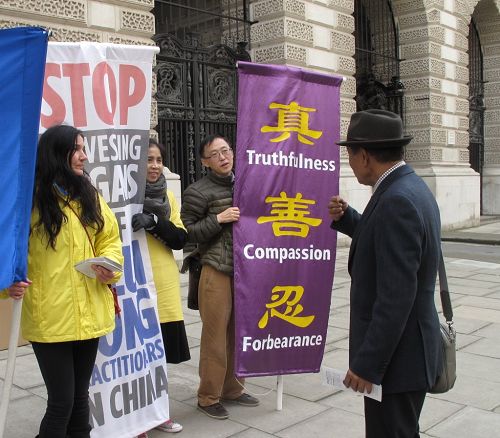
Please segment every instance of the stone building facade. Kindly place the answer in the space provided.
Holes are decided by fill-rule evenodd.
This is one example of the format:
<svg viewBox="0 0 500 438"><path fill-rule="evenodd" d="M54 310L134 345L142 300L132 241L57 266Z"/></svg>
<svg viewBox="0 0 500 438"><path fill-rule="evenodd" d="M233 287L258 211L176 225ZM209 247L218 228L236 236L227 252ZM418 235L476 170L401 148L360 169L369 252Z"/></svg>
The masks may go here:
<svg viewBox="0 0 500 438"><path fill-rule="evenodd" d="M500 2L492 0L392 0L392 9L399 33L400 79L405 87L405 113L406 131L415 137L407 150L406 159L427 182L435 194L441 208L443 225L446 229L478 224L480 212L480 200L482 191L482 213L487 214L500 214L500 66ZM258 0L251 3L252 17L259 22L252 26L252 57L257 62L286 64L340 74L347 78L342 87L342 135L345 135L349 116L357 108L354 99L356 88L354 76L356 67L353 57L355 53L355 22L353 18L354 0ZM484 71L484 165L482 177L471 169L469 162L469 69L468 40L471 17L476 23L482 47ZM354 205L363 206L370 194L357 184L347 166L342 166L341 190Z"/></svg>
<svg viewBox="0 0 500 438"><path fill-rule="evenodd" d="M389 5L398 35L399 79L404 86L404 118L407 133L415 136L406 153L406 159L426 181L434 193L441 208L443 227L448 229L477 225L481 214L500 214L500 77L500 0L378 0ZM341 136L345 135L350 115L356 110L356 51L354 11L356 0L248 0L248 17L252 21L250 53L254 62L284 64L342 75L346 78L341 88ZM154 0L0 0L0 26L29 25L43 25L52 29L54 41L94 41L136 44L153 44L155 19L153 14ZM469 93L469 40L471 19L475 24L480 42L484 94L479 98L484 106L483 121L484 155L480 174L471 168L469 153L469 116L471 103ZM371 190L358 184L345 160L345 149L342 153L341 191L354 207L364 208ZM152 114L152 127L157 123L155 105ZM234 4L242 0L229 0Z"/></svg>

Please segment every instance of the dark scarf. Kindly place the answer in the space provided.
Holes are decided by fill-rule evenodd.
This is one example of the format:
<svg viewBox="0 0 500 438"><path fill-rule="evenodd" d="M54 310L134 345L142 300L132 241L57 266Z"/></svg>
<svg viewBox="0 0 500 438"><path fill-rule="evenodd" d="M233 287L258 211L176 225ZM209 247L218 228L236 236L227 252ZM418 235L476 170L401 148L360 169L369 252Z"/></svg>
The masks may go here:
<svg viewBox="0 0 500 438"><path fill-rule="evenodd" d="M145 198L143 210L156 215L157 217L169 219L170 217L171 209L166 191L167 187L167 183L163 174L161 174L158 180L153 183L146 182Z"/></svg>

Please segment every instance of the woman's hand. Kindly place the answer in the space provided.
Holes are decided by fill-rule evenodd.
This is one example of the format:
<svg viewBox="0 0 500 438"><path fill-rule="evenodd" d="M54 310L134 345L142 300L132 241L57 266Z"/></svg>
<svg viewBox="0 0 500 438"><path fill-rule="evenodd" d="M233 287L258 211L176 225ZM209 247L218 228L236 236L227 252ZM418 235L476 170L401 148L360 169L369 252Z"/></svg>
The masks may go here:
<svg viewBox="0 0 500 438"><path fill-rule="evenodd" d="M8 289L9 296L13 299L17 300L22 299L26 291L26 288L30 286L33 283L28 279L25 280L27 281L23 281L17 282L11 285Z"/></svg>
<svg viewBox="0 0 500 438"><path fill-rule="evenodd" d="M115 274L111 271L99 265L95 264L94 263L91 267L92 269L96 274L97 279L101 282L107 284L111 283L113 279L114 275Z"/></svg>

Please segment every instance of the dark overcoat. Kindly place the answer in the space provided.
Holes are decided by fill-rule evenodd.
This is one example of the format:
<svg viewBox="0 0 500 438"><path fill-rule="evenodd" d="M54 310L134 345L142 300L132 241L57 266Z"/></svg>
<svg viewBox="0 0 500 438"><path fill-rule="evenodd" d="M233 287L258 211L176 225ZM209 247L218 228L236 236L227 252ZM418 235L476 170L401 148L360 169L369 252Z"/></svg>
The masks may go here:
<svg viewBox="0 0 500 438"><path fill-rule="evenodd" d="M352 237L348 267L351 278L350 309L349 367L353 372L366 380L383 386L383 393L397 393L429 389L434 383L440 370L441 358L439 339L439 322L434 300L436 279L440 256L440 218L438 206L433 195L425 183L407 164L390 173L382 182L371 198L362 215L349 206L341 220L333 223L331 227Z"/></svg>

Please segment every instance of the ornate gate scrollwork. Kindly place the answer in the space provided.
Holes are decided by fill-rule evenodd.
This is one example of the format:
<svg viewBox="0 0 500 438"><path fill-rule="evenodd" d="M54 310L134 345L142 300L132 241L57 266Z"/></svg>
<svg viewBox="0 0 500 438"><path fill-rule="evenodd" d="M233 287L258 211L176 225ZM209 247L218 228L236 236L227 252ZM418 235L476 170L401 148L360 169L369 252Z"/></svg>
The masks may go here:
<svg viewBox="0 0 500 438"><path fill-rule="evenodd" d="M167 167L180 175L183 189L202 175L202 170L197 148L203 138L209 134L218 133L224 135L234 144L236 132L237 88L236 62L243 58L248 61L249 57L244 47L244 43L240 44L238 52L224 45L216 45L206 48L201 48L197 36L191 34L187 41L182 42L169 33L154 36L155 43L160 47L155 70L157 78L158 129L160 141L167 147Z"/></svg>

